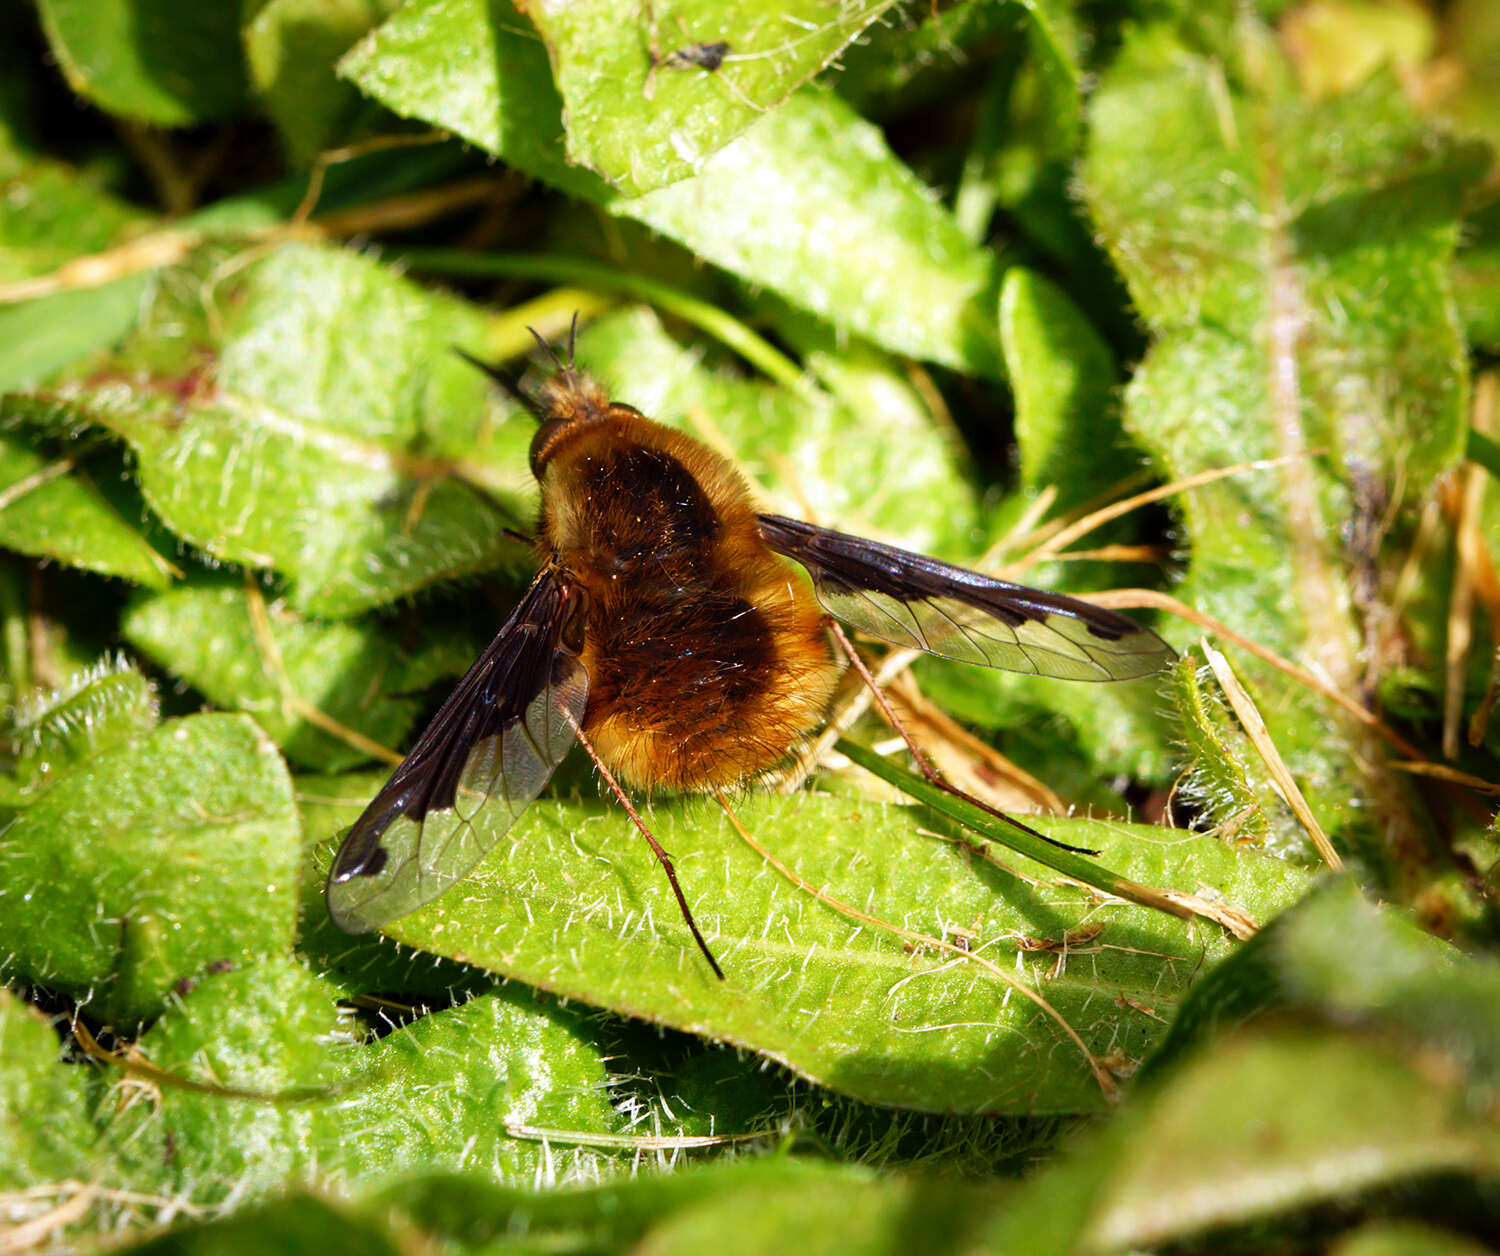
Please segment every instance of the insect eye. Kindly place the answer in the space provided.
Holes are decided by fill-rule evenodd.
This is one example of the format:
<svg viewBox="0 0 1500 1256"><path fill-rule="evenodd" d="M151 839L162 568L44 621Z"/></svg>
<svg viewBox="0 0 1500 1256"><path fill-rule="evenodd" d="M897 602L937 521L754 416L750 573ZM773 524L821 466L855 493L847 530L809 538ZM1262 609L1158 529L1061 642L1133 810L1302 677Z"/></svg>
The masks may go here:
<svg viewBox="0 0 1500 1256"><path fill-rule="evenodd" d="M531 443L529 453L529 463L534 476L540 480L545 464L545 456L547 448L563 427L568 426L569 420L561 419L554 419L543 423L536 432Z"/></svg>

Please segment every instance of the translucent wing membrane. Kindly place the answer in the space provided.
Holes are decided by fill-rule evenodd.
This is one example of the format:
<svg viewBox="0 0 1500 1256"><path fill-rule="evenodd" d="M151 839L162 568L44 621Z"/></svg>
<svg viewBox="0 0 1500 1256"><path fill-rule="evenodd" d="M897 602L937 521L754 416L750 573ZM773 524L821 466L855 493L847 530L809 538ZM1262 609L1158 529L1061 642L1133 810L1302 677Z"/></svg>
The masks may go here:
<svg viewBox="0 0 1500 1256"><path fill-rule="evenodd" d="M807 568L825 610L844 624L884 641L968 663L1069 680L1124 680L1157 673L1176 657L1170 647L1153 632L1126 617L1076 599L1005 582L911 552L779 516L760 515L760 533L770 548Z"/></svg>
<svg viewBox="0 0 1500 1256"><path fill-rule="evenodd" d="M371 931L433 899L465 877L534 800L576 740L573 723L582 721L588 690L588 676L580 660L585 595L549 568L536 579L510 618L447 699L406 758L349 831L333 863L325 894L331 918L351 934Z"/></svg>

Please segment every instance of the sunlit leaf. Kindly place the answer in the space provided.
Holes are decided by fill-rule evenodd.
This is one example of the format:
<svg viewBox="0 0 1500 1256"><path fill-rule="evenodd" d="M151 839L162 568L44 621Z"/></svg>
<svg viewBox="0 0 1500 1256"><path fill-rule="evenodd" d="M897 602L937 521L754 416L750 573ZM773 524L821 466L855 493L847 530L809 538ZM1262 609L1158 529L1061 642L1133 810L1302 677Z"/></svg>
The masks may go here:
<svg viewBox="0 0 1500 1256"><path fill-rule="evenodd" d="M691 942L658 865L618 811L543 800L533 805L495 854L462 886L386 931L400 941L490 969L557 993L758 1050L813 1079L869 1101L928 1110L1038 1112L1095 1108L1102 1098L1078 1051L1037 1007L973 961L927 950L845 916L788 882L734 836L724 817L706 803L662 803L646 812L728 977L718 983ZM1129 905L1100 908L1091 896L1060 885L1028 882L920 829L921 813L853 798L789 797L746 796L734 805L748 828L807 882L888 922L943 940L962 932L976 952L1040 991L1095 1049L1138 1056L1153 1042L1203 955L1224 954L1224 933ZM1212 891L1256 914L1270 915L1297 897L1305 878L1281 864L1190 835L1089 822L1051 820L1050 835L1103 851L1102 864L1138 881ZM1070 929L1101 924L1082 956L1062 956Z"/></svg>
<svg viewBox="0 0 1500 1256"><path fill-rule="evenodd" d="M284 951L291 945L297 905L298 840L289 779L275 748L246 716L203 715L166 723L147 736L76 764L0 834L0 947L7 975L41 982L88 999L103 1017L133 1018L154 1013L177 980L195 975L215 962Z"/></svg>

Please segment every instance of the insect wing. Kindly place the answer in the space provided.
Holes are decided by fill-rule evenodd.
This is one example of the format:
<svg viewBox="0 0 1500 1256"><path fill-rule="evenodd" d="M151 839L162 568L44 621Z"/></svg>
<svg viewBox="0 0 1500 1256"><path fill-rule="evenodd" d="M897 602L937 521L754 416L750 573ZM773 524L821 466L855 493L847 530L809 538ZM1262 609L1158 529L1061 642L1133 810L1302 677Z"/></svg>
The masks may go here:
<svg viewBox="0 0 1500 1256"><path fill-rule="evenodd" d="M908 551L779 516L760 515L760 533L770 548L807 568L823 607L840 622L884 641L968 663L1069 680L1124 680L1157 673L1176 656L1155 633L1126 617L1079 600L998 580Z"/></svg>
<svg viewBox="0 0 1500 1256"><path fill-rule="evenodd" d="M574 725L583 719L589 680L578 655L581 645L586 595L548 568L534 582L501 630L454 689L410 752L349 831L332 864L325 898L333 922L349 933L366 933L427 903L467 875L534 800L576 740Z"/></svg>

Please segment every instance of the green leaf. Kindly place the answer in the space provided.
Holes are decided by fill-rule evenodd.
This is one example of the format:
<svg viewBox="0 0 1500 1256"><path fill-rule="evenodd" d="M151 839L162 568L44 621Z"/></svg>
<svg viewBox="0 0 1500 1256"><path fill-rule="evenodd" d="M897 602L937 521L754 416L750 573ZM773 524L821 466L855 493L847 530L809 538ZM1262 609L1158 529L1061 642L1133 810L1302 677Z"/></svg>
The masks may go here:
<svg viewBox="0 0 1500 1256"><path fill-rule="evenodd" d="M364 1256L403 1256L405 1240L392 1233L386 1218L355 1218L323 1196L292 1195L267 1206L248 1208L211 1221L189 1223L124 1250L155 1256L256 1256L270 1249L288 1256L317 1256L348 1247L356 1248Z"/></svg>
<svg viewBox="0 0 1500 1256"><path fill-rule="evenodd" d="M506 0L415 0L405 4L342 59L338 72L397 115L446 129L525 173L577 197L600 203L611 195L608 185L594 173L568 165L562 146L562 102L554 83L544 47L529 21Z"/></svg>
<svg viewBox="0 0 1500 1256"><path fill-rule="evenodd" d="M1215 692L1205 685L1196 656L1190 655L1178 661L1171 675L1172 700L1178 716L1178 731L1191 768L1182 785L1185 798L1203 809L1208 820L1228 839L1241 838L1260 844L1271 838L1273 823L1294 824L1286 808L1268 804L1274 790L1261 762Z"/></svg>
<svg viewBox="0 0 1500 1256"><path fill-rule="evenodd" d="M271 960L207 977L162 1016L138 1044L162 1092L157 1106L129 1111L110 1125L109 1137L148 1164L170 1163L175 1188L201 1204L219 1203L230 1189L249 1199L276 1191L289 1181L319 1176L367 1182L417 1169L483 1168L497 1180L530 1181L548 1156L579 1172L597 1171L602 1158L592 1151L562 1150L507 1135L506 1122L608 1134L622 1121L608 1101L605 1065L579 1014L545 1006L523 989L483 994L458 1007L432 1013L367 1044L354 1043L357 1028L337 1006L337 987L286 960Z"/></svg>
<svg viewBox="0 0 1500 1256"><path fill-rule="evenodd" d="M1202 1245L1221 1228L1268 1221L1280 1214L1325 1216L1329 1206L1356 1207L1358 1193L1448 1173L1492 1177L1500 1144L1493 1124L1463 1110L1457 1077L1424 1069L1421 1059L1395 1045L1290 1026L1273 1032L1230 1039L1136 1101L1085 1150L1036 1176L974 1241L974 1250L1132 1251L1171 1243Z"/></svg>
<svg viewBox="0 0 1500 1256"><path fill-rule="evenodd" d="M767 287L789 301L884 348L962 370L998 377L1002 371L993 314L999 268L994 255L969 243L950 214L889 150L881 133L831 93L807 89L757 123L709 160L696 178L607 206L611 212L646 224L749 283Z"/></svg>
<svg viewBox="0 0 1500 1256"><path fill-rule="evenodd" d="M907 8L872 27L843 53L826 80L863 115L878 119L889 114L899 115L954 91L959 72L974 61L994 57L1003 61L1020 56L1025 15L1019 5L987 0L959 0L940 9Z"/></svg>
<svg viewBox="0 0 1500 1256"><path fill-rule="evenodd" d="M974 495L956 451L942 437L927 414L913 404L840 404L811 390L790 391L703 368L700 355L675 343L652 312L640 307L598 320L579 337L578 362L598 377L609 394L731 455L772 509L812 517L843 530L884 534L919 549L966 554L976 522ZM843 387L853 389L858 366L841 358L837 367L824 363L824 370L841 370ZM887 371L860 385L886 398L893 384Z"/></svg>
<svg viewBox="0 0 1500 1256"><path fill-rule="evenodd" d="M421 0L405 6L343 59L341 71L394 112L448 128L517 168L573 195L645 224L749 283L771 289L793 303L896 352L993 375L1001 371L992 314L998 272L993 255L969 243L949 213L890 151L879 131L827 92L804 91L755 123L706 162L697 176L634 198L621 197L596 176L568 164L562 149L562 108L542 48L505 0ZM484 48L485 56L455 57L453 48Z"/></svg>
<svg viewBox="0 0 1500 1256"><path fill-rule="evenodd" d="M129 666L104 664L76 675L59 688L19 708L10 737L16 756L15 776L25 802L27 794L40 794L63 774L117 748L135 744L157 725L157 696L144 676Z"/></svg>
<svg viewBox="0 0 1500 1256"><path fill-rule="evenodd" d="M1340 1026L1356 1026L1418 1045L1433 1058L1449 1057L1455 1077L1474 1092L1473 1103L1485 1103L1500 1086L1500 970L1495 960L1470 958L1423 932L1399 910L1375 906L1347 879L1331 880L1267 928L1192 990L1160 1051L1147 1065L1152 1076L1255 1015L1287 1009Z"/></svg>
<svg viewBox="0 0 1500 1256"><path fill-rule="evenodd" d="M126 518L122 517L70 455L51 456L20 424L0 432L0 546L83 569L117 577L151 588L164 588L170 583L175 569Z"/></svg>
<svg viewBox="0 0 1500 1256"><path fill-rule="evenodd" d="M1057 513L1068 513L1122 480L1133 453L1120 426L1112 398L1119 379L1112 352L1063 290L1033 271L1014 266L1007 272L1000 296L1000 332L1016 406L1016 431L1022 487L1033 494L1049 486L1057 489Z"/></svg>
<svg viewBox="0 0 1500 1256"><path fill-rule="evenodd" d="M102 1018L134 1019L156 1012L174 983L218 961L287 950L295 927L299 846L289 778L272 745L246 716L206 715L168 722L143 739L81 761L8 826L0 840L0 948L7 973L88 998Z"/></svg>
<svg viewBox="0 0 1500 1256"><path fill-rule="evenodd" d="M1333 1256L1485 1256L1487 1249L1484 1245L1459 1234L1416 1222L1388 1221L1375 1221L1361 1228L1330 1250Z"/></svg>
<svg viewBox="0 0 1500 1256"><path fill-rule="evenodd" d="M200 284L189 285L184 309L169 302L143 323L121 363L134 371L132 384L75 385L7 407L26 418L58 401L66 412L124 436L136 454L142 493L169 529L215 558L278 571L289 577L291 604L306 613L341 618L391 601L442 580L492 567L518 549L500 530L517 519L459 481L462 472L487 481L492 458L507 489L529 480L524 455L533 427L514 410L498 416L489 408L486 378L451 352L452 345L482 343L484 322L480 312L455 299L424 292L365 258L337 251L290 247L277 251L250 270L228 308L205 309ZM211 374L202 369L203 350L218 354Z"/></svg>
<svg viewBox="0 0 1500 1256"><path fill-rule="evenodd" d="M1378 564L1379 554L1338 549L1338 536L1380 537L1375 522L1418 500L1464 448L1466 369L1445 273L1455 243L1460 200L1476 169L1472 157L1421 129L1397 91L1382 78L1350 95L1314 105L1288 90L1265 32L1248 20L1235 28L1231 63L1190 52L1165 25L1132 31L1096 95L1083 172L1090 209L1156 339L1127 392L1127 425L1168 478L1284 454L1288 461L1195 489L1181 499L1193 559L1181 599L1286 657L1310 656L1336 690L1357 692L1365 666L1352 607L1361 606L1361 564ZM1251 662L1245 665L1276 742L1335 843L1360 852L1379 876L1393 876L1391 850L1423 842L1409 795L1381 768L1387 752L1374 736L1279 674Z"/></svg>
<svg viewBox="0 0 1500 1256"><path fill-rule="evenodd" d="M749 1253L794 1248L811 1253L840 1251L848 1256L895 1256L911 1249L912 1233L951 1245L943 1250L960 1251L959 1240L992 1210L993 1193L982 1186L950 1181L894 1178L810 1158L775 1157L638 1175L620 1182L561 1190L522 1189L497 1185L480 1173L420 1175L335 1209L320 1197L296 1195L246 1212L242 1217L184 1228L130 1251L193 1254L256 1252L272 1242L278 1251L315 1253L356 1240L362 1252L406 1251L413 1241L436 1250L532 1253L539 1252L702 1251L702 1232L710 1229L717 1249Z"/></svg>
<svg viewBox="0 0 1500 1256"><path fill-rule="evenodd" d="M385 696L408 688L403 657L389 631L377 623L324 623L300 617L282 604L267 605L257 592L268 640L257 635L256 614L242 582L202 581L133 602L120 625L126 638L154 660L193 685L216 705L249 712L292 760L318 770L337 771L369 761L369 752L316 726L289 701L292 696L362 737L387 746L401 743L419 710L416 699Z"/></svg>
<svg viewBox="0 0 1500 1256"><path fill-rule="evenodd" d="M353 44L395 9L400 0L264 0L243 33L250 82L279 130L292 163L302 167L345 136L360 110L360 95L351 85L338 81L333 65Z"/></svg>
<svg viewBox="0 0 1500 1256"><path fill-rule="evenodd" d="M622 815L598 806L542 800L532 806L497 852L464 886L386 930L401 942L475 964L556 993L754 1049L825 1085L871 1102L946 1112L1095 1110L1102 1098L1081 1057L1052 1019L979 964L911 949L909 943L842 915L785 880L735 837L721 813L705 802L665 801L645 811L647 822L673 857L684 890L729 979L718 983L692 943L659 867ZM1089 894L1055 885L1034 888L1011 871L972 859L967 850L920 834L921 814L859 798L746 796L734 805L746 826L810 883L889 922L942 938L952 929L978 935L977 952L1038 989L1094 1048L1140 1055L1203 957L1225 954L1228 941L1180 920L1134 906L1100 907ZM1043 823L1060 840L1103 850L1102 864L1141 882L1198 890L1202 884L1257 914L1270 915L1295 898L1306 878L1281 864L1186 834L1055 818ZM1060 945L1068 931L1092 922L1105 927L1086 963L1018 948L1018 941L1039 935Z"/></svg>
<svg viewBox="0 0 1500 1256"><path fill-rule="evenodd" d="M770 9L754 0L709 4L699 0L666 0L644 7L633 0L589 0L564 6L537 6L527 11L547 43L567 120L568 159L596 171L627 195L638 195L697 174L707 159L819 72L891 6L891 0L878 0L830 10L812 0L798 0ZM715 72L666 64L652 71L651 54L665 58L681 46L722 41L730 45L723 66Z"/></svg>
<svg viewBox="0 0 1500 1256"><path fill-rule="evenodd" d="M246 86L239 30L240 4L201 4L191 0L39 0L38 7L51 49L73 90L108 112L159 126L186 126L219 118L238 110L245 98Z"/></svg>
<svg viewBox="0 0 1500 1256"><path fill-rule="evenodd" d="M96 181L56 162L26 156L0 163L0 286L48 276L71 260L122 243L143 228L150 219L98 186ZM0 392L42 381L80 357L119 342L135 322L146 286L144 277L132 275L98 286L68 289L0 305Z"/></svg>
<svg viewBox="0 0 1500 1256"><path fill-rule="evenodd" d="M449 1005L492 985L491 979L483 971L399 945L381 935L348 936L330 920L324 898L329 859L311 858L304 863L298 951L314 969L336 982L347 996L400 992L415 1001L432 1000ZM316 849L342 837L391 774L385 769L333 776L299 776L295 788L305 852L310 858Z"/></svg>
<svg viewBox="0 0 1500 1256"><path fill-rule="evenodd" d="M95 1159L97 1132L89 1119L84 1072L61 1061L59 1039L49 1019L5 989L0 989L0 1190L23 1192L38 1183L88 1178Z"/></svg>

